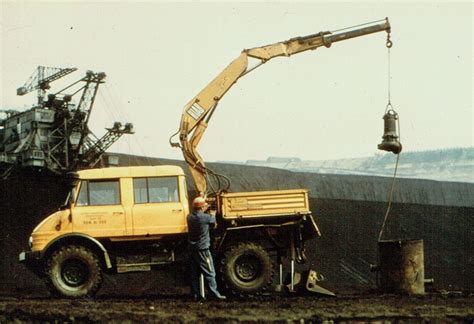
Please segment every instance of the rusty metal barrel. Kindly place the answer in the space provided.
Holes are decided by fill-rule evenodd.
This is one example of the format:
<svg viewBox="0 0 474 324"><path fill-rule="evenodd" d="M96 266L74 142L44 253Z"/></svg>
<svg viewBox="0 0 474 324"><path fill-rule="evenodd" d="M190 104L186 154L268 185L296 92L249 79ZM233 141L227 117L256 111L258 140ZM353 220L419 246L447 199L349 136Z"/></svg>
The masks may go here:
<svg viewBox="0 0 474 324"><path fill-rule="evenodd" d="M421 295L425 293L423 240L414 239L408 240L384 240L378 242L379 254L379 276L378 285L380 290L384 292L395 293L404 293L412 295Z"/></svg>

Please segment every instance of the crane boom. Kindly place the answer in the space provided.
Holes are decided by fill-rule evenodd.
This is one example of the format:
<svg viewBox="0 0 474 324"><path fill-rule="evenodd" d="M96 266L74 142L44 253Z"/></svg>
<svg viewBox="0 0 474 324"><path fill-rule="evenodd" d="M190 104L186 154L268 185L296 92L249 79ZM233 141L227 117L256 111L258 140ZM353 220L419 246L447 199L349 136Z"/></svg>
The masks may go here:
<svg viewBox="0 0 474 324"><path fill-rule="evenodd" d="M218 102L237 81L241 77L273 58L281 56L289 56L309 50L313 50L321 46L330 47L332 43L382 31L390 32L390 24L387 18L373 22L332 32L323 32L302 37L298 37L274 44L243 50L239 56L233 61L213 80L200 92L185 105L180 124L179 135L180 143L171 143L172 146L181 148L185 159L188 165L197 190L202 195L207 195L207 182L206 177L209 171L206 167L204 161L197 151L197 147L201 140L210 119L217 106ZM248 57L260 60L257 65L249 68ZM392 44L388 38L387 45Z"/></svg>
<svg viewBox="0 0 474 324"><path fill-rule="evenodd" d="M28 80L23 86L17 89L17 95L21 96L38 89L38 103L41 104L44 98L45 90L50 88L50 83L63 77L77 70L77 68L57 68L41 66L38 66L35 71Z"/></svg>

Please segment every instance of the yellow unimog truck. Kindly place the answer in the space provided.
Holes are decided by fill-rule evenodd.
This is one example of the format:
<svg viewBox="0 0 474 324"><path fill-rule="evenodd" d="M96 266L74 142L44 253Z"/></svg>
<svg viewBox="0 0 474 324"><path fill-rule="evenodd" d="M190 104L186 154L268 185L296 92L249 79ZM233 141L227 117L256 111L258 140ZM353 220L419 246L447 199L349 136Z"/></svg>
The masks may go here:
<svg viewBox="0 0 474 324"><path fill-rule="evenodd" d="M101 286L104 273L121 273L135 271L148 271L170 263L182 264L186 257L187 229L186 219L189 209L185 175L182 169L176 166L145 166L141 167L119 167L78 171L73 181L74 185L69 195L67 203L60 210L45 218L33 231L29 240L31 251L20 253L19 260L44 279L53 294L70 297L93 296ZM308 194L306 190L282 190L259 192L222 194L219 199L216 217L218 225L213 234L217 268L222 286L234 295L253 295L267 290L273 282L275 271L275 262L286 256L299 262L304 261L304 241L317 235L319 231L309 209Z"/></svg>
<svg viewBox="0 0 474 324"><path fill-rule="evenodd" d="M116 273L135 271L147 271L160 265L179 262L185 257L187 228L185 218L189 211L187 192L183 170L175 166L156 166L101 169L80 171L67 204L59 211L49 216L34 229L30 240L31 251L20 253L20 259L46 281L53 292L72 297L93 295L100 287L103 272ZM310 212L307 191L303 189L275 191L229 193L229 179L208 169L197 149L212 116L222 98L239 79L275 57L285 57L321 47L328 47L337 42L382 31L391 32L388 18L377 21L332 32L322 32L260 47L246 49L200 92L185 105L178 132L179 142L170 141L171 145L181 148L197 192L208 200L218 220L218 226L213 235L220 282L233 295L249 295L261 293L271 286L275 271L275 261L279 262L280 284L282 275L282 258L288 257L291 265L289 290L294 288L294 262L305 262L304 241L318 235L319 231ZM316 284L317 275L313 272L306 281L306 288L317 292L329 293ZM390 34L385 45L391 48Z"/></svg>

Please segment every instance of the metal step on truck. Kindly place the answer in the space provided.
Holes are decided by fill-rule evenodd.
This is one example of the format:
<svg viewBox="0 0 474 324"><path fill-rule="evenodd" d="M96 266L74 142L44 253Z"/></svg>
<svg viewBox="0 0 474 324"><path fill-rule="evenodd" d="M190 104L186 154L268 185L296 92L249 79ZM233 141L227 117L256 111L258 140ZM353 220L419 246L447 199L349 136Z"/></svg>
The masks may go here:
<svg viewBox="0 0 474 324"><path fill-rule="evenodd" d="M72 297L92 296L100 289L104 273L122 273L136 271L148 271L166 264L184 265L186 260L187 232L186 216L190 212L185 175L182 169L176 166L147 166L143 167L121 167L85 170L77 172L66 204L58 211L46 217L33 231L29 240L31 251L22 252L19 257L23 263L45 281L53 295ZM319 231L309 209L307 190L282 190L278 191L224 193L217 197L217 226L213 233L213 249L216 254L216 266L222 288L234 295L255 295L267 291L272 285L276 271L276 263L287 257L293 262L304 262L304 242L319 235Z"/></svg>

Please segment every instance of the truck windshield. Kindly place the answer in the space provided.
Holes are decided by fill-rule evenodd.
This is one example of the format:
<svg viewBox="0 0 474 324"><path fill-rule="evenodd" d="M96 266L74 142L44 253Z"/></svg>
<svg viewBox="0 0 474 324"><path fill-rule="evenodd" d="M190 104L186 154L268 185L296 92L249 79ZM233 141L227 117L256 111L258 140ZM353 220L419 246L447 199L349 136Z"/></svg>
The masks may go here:
<svg viewBox="0 0 474 324"><path fill-rule="evenodd" d="M120 191L119 180L96 181L88 180L82 180L79 195L77 201L76 206L80 206L109 205L115 205L120 204Z"/></svg>

